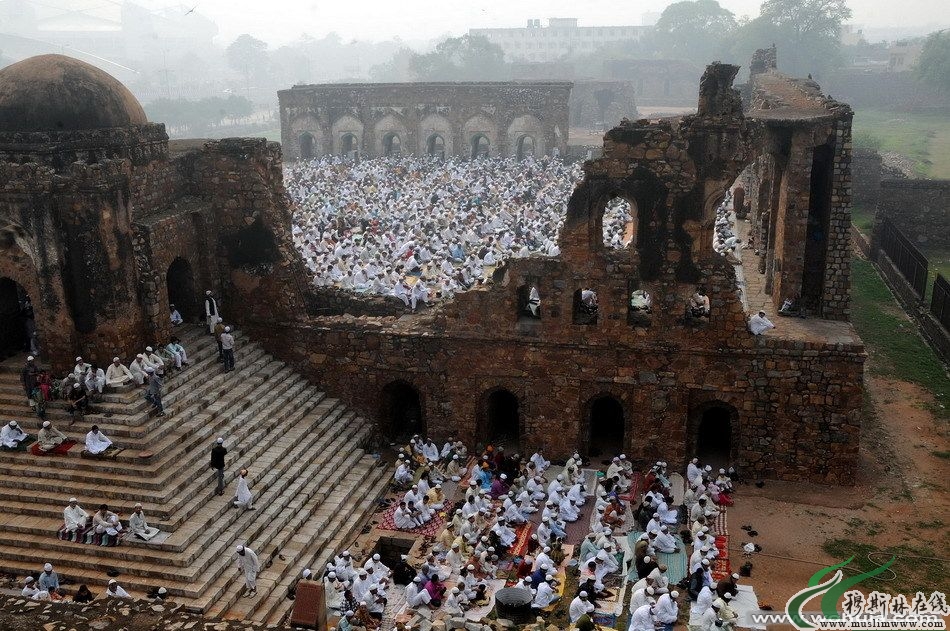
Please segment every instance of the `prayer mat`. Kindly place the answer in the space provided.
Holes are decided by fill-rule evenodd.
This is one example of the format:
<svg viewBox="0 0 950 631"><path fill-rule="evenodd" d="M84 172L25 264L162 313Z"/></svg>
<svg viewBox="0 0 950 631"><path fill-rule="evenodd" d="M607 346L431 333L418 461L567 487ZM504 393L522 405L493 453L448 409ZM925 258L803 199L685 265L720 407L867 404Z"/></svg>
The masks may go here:
<svg viewBox="0 0 950 631"><path fill-rule="evenodd" d="M446 520L441 512L436 513L433 518L422 526L407 530L396 527L394 520L394 513L399 506L397 502L393 502L386 510L377 527L382 530L396 531L434 537L438 535L445 526Z"/></svg>
<svg viewBox="0 0 950 631"><path fill-rule="evenodd" d="M125 450L113 447L109 447L106 451L99 454L93 454L84 449L80 454L81 458L101 460L114 460L118 454Z"/></svg>
<svg viewBox="0 0 950 631"><path fill-rule="evenodd" d="M72 440L66 440L51 450L44 452L39 449L39 444L35 443L30 446L30 453L35 456L52 456L65 455L71 448L77 444L77 442Z"/></svg>
<svg viewBox="0 0 950 631"><path fill-rule="evenodd" d="M83 529L72 532L67 531L64 524L59 530L57 534L59 539L67 541L89 545L95 545L107 547L117 546L121 540L121 534L117 536L112 536L107 533L95 534L95 527L91 525Z"/></svg>
<svg viewBox="0 0 950 631"><path fill-rule="evenodd" d="M728 536L727 511L725 507L719 507L720 511L714 521L715 528L714 529L717 535L721 535Z"/></svg>
<svg viewBox="0 0 950 631"><path fill-rule="evenodd" d="M633 503L639 502L640 498L644 491L643 487L645 479L641 472L636 471L631 474L631 484L627 493L618 495L622 501Z"/></svg>
<svg viewBox="0 0 950 631"><path fill-rule="evenodd" d="M508 552L512 557L522 557L527 553L529 541L534 529L534 525L529 521L517 528L516 533L516 539L514 543L510 548Z"/></svg>
<svg viewBox="0 0 950 631"><path fill-rule="evenodd" d="M0 447L3 451L12 452L23 452L27 451L30 446L36 441L36 437L32 435L28 435L24 440L18 443L16 447L12 448L4 447Z"/></svg>
<svg viewBox="0 0 950 631"><path fill-rule="evenodd" d="M613 628L617 623L617 615L607 613L597 612L593 613L592 621L599 626L609 628Z"/></svg>

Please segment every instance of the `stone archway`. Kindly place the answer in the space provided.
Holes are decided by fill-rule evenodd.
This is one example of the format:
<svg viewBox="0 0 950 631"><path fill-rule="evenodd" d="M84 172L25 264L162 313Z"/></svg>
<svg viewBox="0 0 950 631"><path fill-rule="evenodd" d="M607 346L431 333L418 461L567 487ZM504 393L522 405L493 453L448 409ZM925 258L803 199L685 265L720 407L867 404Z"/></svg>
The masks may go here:
<svg viewBox="0 0 950 631"><path fill-rule="evenodd" d="M397 156L401 155L402 149L402 142L399 134L390 131L383 139L383 156Z"/></svg>
<svg viewBox="0 0 950 631"><path fill-rule="evenodd" d="M27 292L19 283L8 277L1 277L0 282L0 360L23 353L36 353L39 349L36 325L32 302Z"/></svg>
<svg viewBox="0 0 950 631"><path fill-rule="evenodd" d="M484 439L485 443L510 447L517 451L520 443L521 431L521 416L520 403L516 395L504 388L496 388L484 394L480 411L482 432L478 438Z"/></svg>
<svg viewBox="0 0 950 631"><path fill-rule="evenodd" d="M439 134L433 134L427 139L426 148L426 153L428 156L443 159L446 157L446 146L444 138Z"/></svg>
<svg viewBox="0 0 950 631"><path fill-rule="evenodd" d="M738 451L739 417L738 410L731 405L722 401L715 400L701 404L693 409L690 416L689 446L704 465L709 464L715 468L728 466L735 463Z"/></svg>
<svg viewBox="0 0 950 631"><path fill-rule="evenodd" d="M174 305L186 322L194 322L202 315L196 290L193 270L189 262L184 257L176 257L167 270L166 279L167 293L169 305Z"/></svg>
<svg viewBox="0 0 950 631"><path fill-rule="evenodd" d="M420 393L411 383L401 380L397 380L384 386L379 396L379 414L380 430L382 434L392 441L400 442L404 438L406 443L413 434L425 435L426 429L423 408Z"/></svg>
<svg viewBox="0 0 950 631"><path fill-rule="evenodd" d="M308 160L316 157L314 150L315 140L312 134L308 132L305 132L299 136L299 151L300 159L304 160Z"/></svg>
<svg viewBox="0 0 950 631"><path fill-rule="evenodd" d="M529 135L525 135L520 137L517 143L517 147L516 156L519 161L523 160L529 157L535 157L536 145L534 137Z"/></svg>
<svg viewBox="0 0 950 631"><path fill-rule="evenodd" d="M471 140L471 158L475 159L488 156L490 152L490 142L488 138L485 134L475 134Z"/></svg>
<svg viewBox="0 0 950 631"><path fill-rule="evenodd" d="M591 457L611 456L621 453L625 450L625 415L622 403L615 397L609 394L602 394L592 399L587 406L588 435L587 440L588 452Z"/></svg>
<svg viewBox="0 0 950 631"><path fill-rule="evenodd" d="M340 144L340 155L347 157L354 157L359 149L359 144L356 135L352 133L346 133L341 137Z"/></svg>

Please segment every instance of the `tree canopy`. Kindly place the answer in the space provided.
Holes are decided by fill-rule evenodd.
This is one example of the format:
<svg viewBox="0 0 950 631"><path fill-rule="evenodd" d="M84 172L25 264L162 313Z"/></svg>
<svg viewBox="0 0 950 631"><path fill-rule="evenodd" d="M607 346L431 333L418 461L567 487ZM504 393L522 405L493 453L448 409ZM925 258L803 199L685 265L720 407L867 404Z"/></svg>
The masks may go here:
<svg viewBox="0 0 950 631"><path fill-rule="evenodd" d="M656 24L653 32L654 48L665 57L690 61L704 65L721 58L722 53L726 51L731 38L737 27L737 22L733 13L719 5L718 0L685 0L671 4L664 10Z"/></svg>
<svg viewBox="0 0 950 631"><path fill-rule="evenodd" d="M246 86L250 86L250 79L261 74L266 69L268 64L267 47L266 43L247 34L242 34L231 44L226 48L226 57L231 68L244 75Z"/></svg>
<svg viewBox="0 0 950 631"><path fill-rule="evenodd" d="M168 126L186 128L195 133L213 129L226 119L240 119L251 115L254 110L253 103L243 96L230 95L226 98L212 97L196 100L174 99L160 98L143 105L149 120L166 123Z"/></svg>
<svg viewBox="0 0 950 631"><path fill-rule="evenodd" d="M950 31L942 30L930 34L925 40L920 58L915 69L915 73L921 80L934 86L943 92L950 92Z"/></svg>
<svg viewBox="0 0 950 631"><path fill-rule="evenodd" d="M413 54L409 61L409 70L417 80L439 81L464 81L499 80L507 77L508 69L502 48L491 43L488 39L480 36L465 35L461 37L447 39L438 44L432 52L424 54Z"/></svg>

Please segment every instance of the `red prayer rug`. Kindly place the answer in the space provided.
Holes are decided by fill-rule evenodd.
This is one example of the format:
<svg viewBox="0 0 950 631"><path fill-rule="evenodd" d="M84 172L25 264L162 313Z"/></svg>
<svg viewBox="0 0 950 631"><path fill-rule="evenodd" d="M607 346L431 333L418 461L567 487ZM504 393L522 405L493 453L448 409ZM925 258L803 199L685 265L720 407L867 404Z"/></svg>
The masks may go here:
<svg viewBox="0 0 950 631"><path fill-rule="evenodd" d="M44 452L39 449L39 444L35 443L30 446L30 453L35 456L50 456L65 455L71 448L77 444L77 442L72 440L67 440L58 445L52 450Z"/></svg>
<svg viewBox="0 0 950 631"><path fill-rule="evenodd" d="M441 512L437 513L430 521L419 527L411 529L402 529L395 526L394 519L395 510L399 507L399 502L393 502L385 512L377 527L382 530L396 531L428 536L435 536L439 534L444 527L446 519Z"/></svg>

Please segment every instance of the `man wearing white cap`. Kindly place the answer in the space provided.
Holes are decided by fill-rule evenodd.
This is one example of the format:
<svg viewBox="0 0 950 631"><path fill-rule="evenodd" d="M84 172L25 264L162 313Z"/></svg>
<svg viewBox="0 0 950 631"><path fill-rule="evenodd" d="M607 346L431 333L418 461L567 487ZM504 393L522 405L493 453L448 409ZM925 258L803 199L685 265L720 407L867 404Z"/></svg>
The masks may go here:
<svg viewBox="0 0 950 631"><path fill-rule="evenodd" d="M249 484L247 480L248 470L242 468L236 483L236 488L235 495L232 501L233 506L247 510L255 510L252 505L253 496L249 488Z"/></svg>
<svg viewBox="0 0 950 631"><path fill-rule="evenodd" d="M377 579L380 580L387 577L390 573L390 568L381 561L381 556L377 553L372 555L364 564L364 569L372 568Z"/></svg>
<svg viewBox="0 0 950 631"><path fill-rule="evenodd" d="M672 631L673 626L677 620L679 613L677 599L680 592L675 591L662 594L657 600L654 614L657 621L663 625L663 631Z"/></svg>
<svg viewBox="0 0 950 631"><path fill-rule="evenodd" d="M587 592L582 590L576 598L570 603L569 610L569 619L572 624L574 623L583 615L592 613L595 609L594 605L589 601Z"/></svg>
<svg viewBox="0 0 950 631"><path fill-rule="evenodd" d="M216 494L220 496L224 494L224 490L225 486L224 482L225 458L227 451L223 444L225 440L219 436L211 450L210 459L210 467L215 470L215 475L217 482Z"/></svg>
<svg viewBox="0 0 950 631"><path fill-rule="evenodd" d="M125 366L121 362L120 357L114 357L111 363L106 370L106 385L113 387L119 387L134 380L132 372Z"/></svg>
<svg viewBox="0 0 950 631"><path fill-rule="evenodd" d="M42 591L37 588L35 580L32 576L29 576L24 579L24 586L21 592L21 596L35 600L48 600L50 596L48 592Z"/></svg>
<svg viewBox="0 0 950 631"><path fill-rule="evenodd" d="M443 610L450 616L461 616L464 612L462 607L466 600L460 589L456 587L451 589L448 596L443 603Z"/></svg>
<svg viewBox="0 0 950 631"><path fill-rule="evenodd" d="M164 361L154 350L152 346L147 346L144 355L147 362L153 366L157 372L159 368L164 369L165 365Z"/></svg>
<svg viewBox="0 0 950 631"><path fill-rule="evenodd" d="M37 586L39 590L47 592L52 600L61 600L62 596L58 592L60 585L58 574L53 570L53 566L49 563L46 563L39 577Z"/></svg>
<svg viewBox="0 0 950 631"><path fill-rule="evenodd" d="M115 579L110 579L105 595L108 597L116 598L131 599L130 594L119 585Z"/></svg>
<svg viewBox="0 0 950 631"><path fill-rule="evenodd" d="M72 374L77 380L81 381L84 377L86 372L90 366L90 364L86 363L80 355L75 358L75 365Z"/></svg>
<svg viewBox="0 0 950 631"><path fill-rule="evenodd" d="M222 319L219 315L218 306L216 301L212 294L211 290L206 290L205 295L205 304L206 322L209 328L209 333L213 335L215 325Z"/></svg>
<svg viewBox="0 0 950 631"><path fill-rule="evenodd" d="M68 506L63 510L65 528L67 532L73 532L84 529L88 523L89 517L88 513L79 506L77 499L74 497L69 499Z"/></svg>
<svg viewBox="0 0 950 631"><path fill-rule="evenodd" d="M132 535L144 541L149 541L159 534L159 529L148 525L141 503L136 503L133 512L128 521L128 532Z"/></svg>
<svg viewBox="0 0 950 631"><path fill-rule="evenodd" d="M669 529L667 525L662 525L660 528L653 544L656 550L663 553L672 554L676 552L678 548L675 538L669 533Z"/></svg>
<svg viewBox="0 0 950 631"><path fill-rule="evenodd" d="M631 615L628 631L655 631L654 615L655 607L654 603L649 602L636 609Z"/></svg>
<svg viewBox="0 0 950 631"><path fill-rule="evenodd" d="M532 607L536 609L543 609L555 602L560 598L554 591L551 585L554 581L556 577L552 574L547 574L544 580L537 585L533 602Z"/></svg>
<svg viewBox="0 0 950 631"><path fill-rule="evenodd" d="M257 554L250 548L239 544L236 548L238 569L243 572L245 578L246 586L245 597L252 597L256 595L256 578L260 568L260 564Z"/></svg>
<svg viewBox="0 0 950 631"><path fill-rule="evenodd" d="M224 372L229 372L234 370L234 338L231 332L230 326L225 326L224 330L220 336L220 340L224 367Z"/></svg>
<svg viewBox="0 0 950 631"><path fill-rule="evenodd" d="M427 590L424 590L421 576L415 576L405 590L405 596L407 605L410 609L414 609L430 603L431 597Z"/></svg>
<svg viewBox="0 0 950 631"><path fill-rule="evenodd" d="M11 421L0 428L0 444L7 449L17 449L19 446L28 436L20 427L16 421Z"/></svg>

